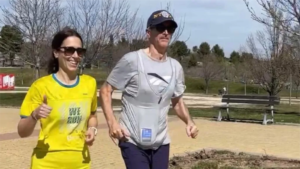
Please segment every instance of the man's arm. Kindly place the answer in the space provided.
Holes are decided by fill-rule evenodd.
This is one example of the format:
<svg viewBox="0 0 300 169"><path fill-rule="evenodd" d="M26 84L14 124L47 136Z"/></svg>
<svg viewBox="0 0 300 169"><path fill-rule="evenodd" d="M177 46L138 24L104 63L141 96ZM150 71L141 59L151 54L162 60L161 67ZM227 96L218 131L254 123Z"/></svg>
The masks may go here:
<svg viewBox="0 0 300 169"><path fill-rule="evenodd" d="M190 115L189 112L189 111L186 106L182 97L181 95L180 97L172 98L171 103L172 101L172 105L177 115L186 125L193 124L194 124L193 120L192 120Z"/></svg>
<svg viewBox="0 0 300 169"><path fill-rule="evenodd" d="M100 97L100 101L102 106L101 106L106 119L107 123L109 126L115 122L117 121L113 113L112 102L112 94L115 89L113 89L115 88L108 83L106 81L102 86L99 93Z"/></svg>

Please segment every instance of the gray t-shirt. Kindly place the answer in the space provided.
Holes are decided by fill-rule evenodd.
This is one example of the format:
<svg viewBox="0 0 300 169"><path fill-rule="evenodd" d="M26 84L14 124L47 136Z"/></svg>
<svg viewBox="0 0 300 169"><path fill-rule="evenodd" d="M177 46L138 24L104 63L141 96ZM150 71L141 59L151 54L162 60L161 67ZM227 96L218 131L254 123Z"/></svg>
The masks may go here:
<svg viewBox="0 0 300 169"><path fill-rule="evenodd" d="M177 83L176 84L176 88L174 93L174 97L179 97L184 93L185 87L185 82L183 69L180 63L176 60L168 56L165 62L159 62L154 60L147 56L147 54L142 50L141 54L143 54L142 57L144 65L144 69L148 72L148 76L150 83L153 87L153 89L160 93L168 84L171 78L172 69L167 59L171 59L175 60L176 79ZM111 72L107 79L108 83L119 90L124 91L128 94L134 96L137 94L138 84L138 64L136 54L135 52L129 52L122 57Z"/></svg>
<svg viewBox="0 0 300 169"><path fill-rule="evenodd" d="M121 115L120 119L120 123L122 126L127 128L131 135L129 142L134 144L138 144L141 148L146 149L150 148L155 149L162 145L170 143L169 137L167 133L167 115L169 110L171 98L178 97L182 95L185 89L183 69L179 62L174 59L169 57L163 62L159 62L151 59L143 50L138 50L140 51L131 52L123 56L118 62L108 77L107 82L123 92L122 103L123 103ZM142 139L146 139L151 138L150 143ZM157 94L161 96L158 100Z"/></svg>

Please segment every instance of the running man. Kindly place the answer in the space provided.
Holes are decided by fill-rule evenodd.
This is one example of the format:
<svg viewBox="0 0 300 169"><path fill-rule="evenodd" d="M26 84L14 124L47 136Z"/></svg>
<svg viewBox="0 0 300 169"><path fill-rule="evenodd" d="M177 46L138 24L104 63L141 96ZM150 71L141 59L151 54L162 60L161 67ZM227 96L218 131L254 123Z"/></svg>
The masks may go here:
<svg viewBox="0 0 300 169"><path fill-rule="evenodd" d="M160 10L152 13L148 20L146 32L150 43L149 47L125 54L118 62L101 88L100 95L103 109L109 129L109 133L112 138L119 140L119 146L127 169L167 169L169 160L170 140L167 130L167 117L171 102L178 116L186 125L186 130L188 137L194 138L198 135L198 130L195 124L192 120L182 98L185 89L183 68L179 62L172 58L167 56L166 52L171 38L177 27L177 24L170 13L164 10ZM123 91L122 98L123 104L119 123L113 115L112 104L112 92L117 89Z"/></svg>
<svg viewBox="0 0 300 169"><path fill-rule="evenodd" d="M53 53L49 64L48 71L49 75L42 77L34 82L29 89L21 107L21 119L18 125L18 132L21 137L27 137L31 135L38 121L40 122L41 128L36 146L33 152L31 165L31 169L90 169L91 160L88 146L92 145L97 133L97 119L96 115L97 105L97 97L96 80L88 75L77 75L77 69L78 65L86 51L82 46L82 38L74 29L65 28L57 33L54 37L52 44Z"/></svg>

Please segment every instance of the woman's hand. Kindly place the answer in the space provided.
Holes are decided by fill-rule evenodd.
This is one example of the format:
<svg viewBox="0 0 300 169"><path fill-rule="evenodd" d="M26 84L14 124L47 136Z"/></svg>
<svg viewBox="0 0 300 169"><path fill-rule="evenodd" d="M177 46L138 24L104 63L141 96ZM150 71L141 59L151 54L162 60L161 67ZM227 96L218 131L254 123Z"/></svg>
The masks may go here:
<svg viewBox="0 0 300 169"><path fill-rule="evenodd" d="M45 94L43 101L43 103L36 109L32 112L32 115L35 120L37 120L41 118L47 118L49 115L52 109L51 107L47 105L47 98Z"/></svg>
<svg viewBox="0 0 300 169"><path fill-rule="evenodd" d="M87 130L85 135L86 135L85 141L88 146L92 146L95 139L95 137L97 133L97 129L94 127L89 127L88 130Z"/></svg>

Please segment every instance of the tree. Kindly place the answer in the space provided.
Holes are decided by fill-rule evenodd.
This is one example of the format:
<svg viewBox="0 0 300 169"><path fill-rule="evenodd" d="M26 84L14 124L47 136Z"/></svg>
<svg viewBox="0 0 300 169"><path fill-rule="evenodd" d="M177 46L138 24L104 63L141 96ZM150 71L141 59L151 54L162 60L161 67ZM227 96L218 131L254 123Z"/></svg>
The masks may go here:
<svg viewBox="0 0 300 169"><path fill-rule="evenodd" d="M219 48L221 47L217 44L213 46L211 50L211 51L218 59L219 60L224 58L225 56L223 49L221 48Z"/></svg>
<svg viewBox="0 0 300 169"><path fill-rule="evenodd" d="M269 27L276 27L276 29L280 29L280 31L286 31L293 34L293 35L297 35L300 36L300 34L298 30L292 29L293 24L294 25L299 25L300 23L300 1L296 0L256 0L259 5L261 6L264 13L263 17L259 16L253 9L250 5L250 1L248 0L244 0L244 2L247 8L251 15L252 19ZM275 25L268 21L271 20L276 20L277 24Z"/></svg>
<svg viewBox="0 0 300 169"><path fill-rule="evenodd" d="M132 12L127 0L120 0L116 1L106 0L98 1L100 0L91 0L87 1L79 0L70 0L68 3L68 10L69 22L71 26L75 28L80 32L81 32L85 47L88 51L85 56L81 68L82 68L86 65L91 65L97 63L95 60L102 60L109 61L108 70L110 70L114 63L111 59L118 59L116 58L106 58L113 56L110 55L111 39L113 38L115 43L123 38L130 39L140 36L140 31L136 28L140 29L138 19L136 18L137 10Z"/></svg>
<svg viewBox="0 0 300 169"><path fill-rule="evenodd" d="M240 54L238 52L234 51L230 54L230 62L234 64L238 63L240 60Z"/></svg>
<svg viewBox="0 0 300 169"><path fill-rule="evenodd" d="M185 42L183 41L177 41L175 42L172 44L171 44L169 49L170 49L171 56L177 58L179 61L180 63L182 59L182 57L189 55L189 50Z"/></svg>
<svg viewBox="0 0 300 169"><path fill-rule="evenodd" d="M185 27L185 18L184 18L178 22L178 26L176 30L172 36L172 40L170 41L170 45L171 45L177 41L179 39L183 32ZM173 13L175 12L171 12L171 2L168 2L166 5L166 7L164 9L172 13ZM189 39L187 38L185 41L186 41ZM174 15L173 17L175 18Z"/></svg>
<svg viewBox="0 0 300 169"><path fill-rule="evenodd" d="M244 62L253 60L253 58L254 58L252 53L245 52L241 52L240 59L241 62Z"/></svg>
<svg viewBox="0 0 300 169"><path fill-rule="evenodd" d="M198 51L198 47L197 46L193 46L192 51L194 53L196 53Z"/></svg>
<svg viewBox="0 0 300 169"><path fill-rule="evenodd" d="M147 46L147 42L148 43L145 39L139 38L141 39L132 39L131 43L129 44L130 48L129 50L132 51L138 50L144 48L148 47Z"/></svg>
<svg viewBox="0 0 300 169"><path fill-rule="evenodd" d="M196 54L191 54L190 58L188 62L188 68L194 67L197 66L197 59L195 55Z"/></svg>
<svg viewBox="0 0 300 169"><path fill-rule="evenodd" d="M244 93L246 96L247 92L247 84L251 83L252 81L252 76L250 68L251 68L248 63L250 62L241 62L236 64L235 65L235 70L236 74L235 75L237 76L238 80L244 84Z"/></svg>
<svg viewBox="0 0 300 169"><path fill-rule="evenodd" d="M49 43L49 36L51 31L50 28L52 28L54 24L58 24L57 23L58 18L62 18L62 9L60 3L62 2L58 0L9 0L10 8L1 7L2 11L2 23L9 25L13 25L17 27L22 34L26 42L28 42L26 46L26 50L31 51L31 55L28 55L28 58L25 58L25 61L35 66L36 70L36 78L39 78L40 74L41 63L41 59L46 58L42 50L42 46Z"/></svg>
<svg viewBox="0 0 300 169"><path fill-rule="evenodd" d="M255 80L260 83L263 89L268 92L270 96L277 95L282 89L289 76L287 75L292 71L290 70L291 64L291 55L292 49L288 42L288 32L282 30L285 30L280 28L282 27L280 22L281 22L283 16L279 11L275 11L280 18L278 19L270 19L268 22L269 25L275 25L271 27L267 25L265 31L258 31L255 39L253 35L249 36L248 41L248 45L250 50L254 57L250 63L251 67L252 74ZM256 44L256 40L261 45L262 50L259 49Z"/></svg>
<svg viewBox="0 0 300 169"><path fill-rule="evenodd" d="M202 62L203 64L201 68L196 68L193 70L196 75L203 78L205 82L205 91L207 95L208 93L209 85L210 81L214 79L219 75L220 75L223 70L223 66L220 63L216 62L217 57L211 54L212 55L204 57Z"/></svg>
<svg viewBox="0 0 300 169"><path fill-rule="evenodd" d="M199 48L199 52L198 53L203 56L209 55L211 53L210 49L211 51L210 46L207 42L204 42L200 44Z"/></svg>
<svg viewBox="0 0 300 169"><path fill-rule="evenodd" d="M2 53L3 54L8 56L7 59L9 59L11 63L11 65L12 67L14 63L13 62L17 53L20 53L22 44L23 44L23 39L22 32L15 26L6 25L2 27L0 34L1 37L0 42L0 50Z"/></svg>
<svg viewBox="0 0 300 169"><path fill-rule="evenodd" d="M295 63L295 65L292 75L292 81L296 88L296 98L298 98L298 92L300 85L300 66L299 62L300 64L299 60L300 61L298 58Z"/></svg>

